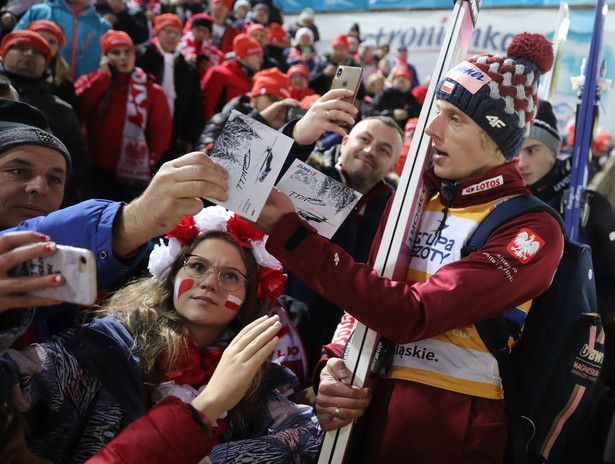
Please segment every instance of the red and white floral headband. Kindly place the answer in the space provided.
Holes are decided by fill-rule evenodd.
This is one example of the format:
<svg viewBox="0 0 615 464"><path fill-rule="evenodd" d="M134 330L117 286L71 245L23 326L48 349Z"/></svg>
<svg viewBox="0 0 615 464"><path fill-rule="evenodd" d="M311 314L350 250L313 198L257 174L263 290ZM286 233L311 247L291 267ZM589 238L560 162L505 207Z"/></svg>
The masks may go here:
<svg viewBox="0 0 615 464"><path fill-rule="evenodd" d="M269 254L265 248L267 236L232 212L228 211L223 206L214 206L205 208L195 216L186 216L177 227L166 235L167 244L161 239L150 254L148 268L154 279L161 282L167 277L173 262L179 254L182 247L192 239L204 233L214 231L226 232L243 247L251 250L259 266L257 299L262 303L267 300L274 303L283 292L286 275L282 271L282 265L276 258Z"/></svg>

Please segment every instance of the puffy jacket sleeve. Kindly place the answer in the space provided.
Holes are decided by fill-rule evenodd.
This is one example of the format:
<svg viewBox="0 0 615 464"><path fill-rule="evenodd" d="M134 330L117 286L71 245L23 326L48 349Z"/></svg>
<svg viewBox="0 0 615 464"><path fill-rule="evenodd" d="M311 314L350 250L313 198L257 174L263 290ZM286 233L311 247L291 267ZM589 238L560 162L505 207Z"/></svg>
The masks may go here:
<svg viewBox="0 0 615 464"><path fill-rule="evenodd" d="M267 241L267 249L306 284L369 327L397 343L406 343L431 337L441 333L501 314L510 309L537 296L548 288L558 264L563 250L563 237L557 221L547 213L540 212L524 215L501 227L493 233L483 248L463 259L444 266L425 282L410 284L382 277L368 265L355 262L343 249L320 236L295 213L286 214L279 222ZM532 259L524 263L517 260L506 249L523 228L530 229L546 242Z"/></svg>
<svg viewBox="0 0 615 464"><path fill-rule="evenodd" d="M80 77L75 83L75 92L77 96L80 120L85 121L92 116L105 92L109 87L111 83L111 77L102 71L98 70Z"/></svg>
<svg viewBox="0 0 615 464"><path fill-rule="evenodd" d="M146 138L150 154L150 166L154 166L161 158L162 156L169 148L172 132L172 121L166 97L161 87L157 84L152 83L149 89L149 96L150 102L148 119L146 129Z"/></svg>
<svg viewBox="0 0 615 464"><path fill-rule="evenodd" d="M87 464L128 463L144 462L151 463L197 463L207 456L212 449L211 432L207 432L207 426L199 422L190 406L171 396L164 400L153 408L144 416L133 422L121 433L87 462Z"/></svg>

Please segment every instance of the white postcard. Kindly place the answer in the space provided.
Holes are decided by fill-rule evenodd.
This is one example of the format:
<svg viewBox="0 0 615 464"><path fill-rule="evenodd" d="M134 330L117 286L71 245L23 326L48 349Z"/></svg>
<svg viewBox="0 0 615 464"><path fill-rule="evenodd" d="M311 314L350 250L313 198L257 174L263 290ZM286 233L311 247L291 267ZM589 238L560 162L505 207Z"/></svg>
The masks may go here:
<svg viewBox="0 0 615 464"><path fill-rule="evenodd" d="M212 201L245 218L256 221L271 191L292 146L293 140L285 135L237 111L233 110L223 130L209 155L212 159L225 168L229 175L227 181L229 188L228 192L229 198L226 202Z"/></svg>
<svg viewBox="0 0 615 464"><path fill-rule="evenodd" d="M341 224L360 199L362 194L339 182L299 160L295 160L291 166L276 186L280 190L290 198L300 216L307 221L323 236L330 239L335 233Z"/></svg>

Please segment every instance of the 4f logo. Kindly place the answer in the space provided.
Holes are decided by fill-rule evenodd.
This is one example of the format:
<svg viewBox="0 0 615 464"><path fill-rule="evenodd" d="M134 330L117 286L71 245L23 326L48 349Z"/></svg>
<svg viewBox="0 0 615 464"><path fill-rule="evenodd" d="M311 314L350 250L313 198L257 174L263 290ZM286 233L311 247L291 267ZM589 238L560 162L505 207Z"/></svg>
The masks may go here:
<svg viewBox="0 0 615 464"><path fill-rule="evenodd" d="M500 119L496 116L494 116L486 115L486 119L488 120L490 126L496 128L501 128L506 127L506 124Z"/></svg>

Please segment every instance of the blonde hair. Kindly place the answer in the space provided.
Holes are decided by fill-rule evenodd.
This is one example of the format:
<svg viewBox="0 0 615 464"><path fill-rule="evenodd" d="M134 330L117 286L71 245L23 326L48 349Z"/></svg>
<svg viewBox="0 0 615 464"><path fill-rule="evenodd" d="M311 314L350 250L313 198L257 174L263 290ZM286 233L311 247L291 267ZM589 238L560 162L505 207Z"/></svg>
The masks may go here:
<svg viewBox="0 0 615 464"><path fill-rule="evenodd" d="M496 143L489 135L488 133L481 128L479 128L479 135L482 145L484 149L493 153L495 157L506 162L507 161L499 146Z"/></svg>
<svg viewBox="0 0 615 464"><path fill-rule="evenodd" d="M60 86L64 81L69 80L69 68L67 62L61 57L59 49L50 64L50 67L52 72L53 80L53 84Z"/></svg>

